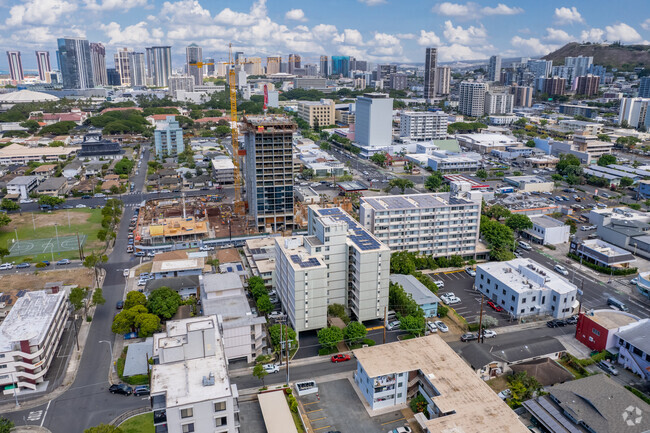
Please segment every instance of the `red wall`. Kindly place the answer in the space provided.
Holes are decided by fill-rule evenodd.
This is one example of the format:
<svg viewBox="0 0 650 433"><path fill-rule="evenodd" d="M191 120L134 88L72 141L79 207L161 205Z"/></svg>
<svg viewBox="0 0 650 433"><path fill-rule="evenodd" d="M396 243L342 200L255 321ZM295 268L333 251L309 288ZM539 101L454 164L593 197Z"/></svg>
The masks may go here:
<svg viewBox="0 0 650 433"><path fill-rule="evenodd" d="M592 350L601 351L606 349L608 334L608 330L595 322L588 316L581 313L578 320L575 338ZM595 328L600 335L596 335L593 331Z"/></svg>

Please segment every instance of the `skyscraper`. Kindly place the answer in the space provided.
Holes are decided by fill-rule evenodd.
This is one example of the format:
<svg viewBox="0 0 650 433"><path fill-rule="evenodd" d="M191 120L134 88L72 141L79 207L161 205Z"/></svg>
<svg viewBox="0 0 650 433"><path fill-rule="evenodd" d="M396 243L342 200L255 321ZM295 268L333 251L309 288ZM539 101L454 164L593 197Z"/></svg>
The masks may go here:
<svg viewBox="0 0 650 433"><path fill-rule="evenodd" d="M344 77L349 77L349 67L350 57L346 56L331 56L331 75L341 75Z"/></svg>
<svg viewBox="0 0 650 433"><path fill-rule="evenodd" d="M207 76L214 76L215 74L215 59L213 58L206 58L205 60L207 68L206 71Z"/></svg>
<svg viewBox="0 0 650 433"><path fill-rule="evenodd" d="M441 96L449 95L450 91L451 72L451 68L448 66L442 66L440 67L436 67L435 76L435 91L436 95Z"/></svg>
<svg viewBox="0 0 650 433"><path fill-rule="evenodd" d="M146 48L147 77L153 86L160 87L168 87L168 80L172 70L171 55L171 46L155 46Z"/></svg>
<svg viewBox="0 0 650 433"><path fill-rule="evenodd" d="M501 57L497 55L494 56L491 56L489 60L487 76L487 80L491 82L500 81L501 63Z"/></svg>
<svg viewBox="0 0 650 433"><path fill-rule="evenodd" d="M577 77L576 90L576 94L579 95L591 96L597 94L600 82L600 76L589 74Z"/></svg>
<svg viewBox="0 0 650 433"><path fill-rule="evenodd" d="M279 56L273 56L271 57L267 57L266 61L267 63L266 70L266 74L269 75L276 74L280 72L280 66L282 62L282 58Z"/></svg>
<svg viewBox="0 0 650 433"><path fill-rule="evenodd" d="M114 56L115 68L120 76L121 86L131 86L131 59L129 55L133 51L127 48L118 49Z"/></svg>
<svg viewBox="0 0 650 433"><path fill-rule="evenodd" d="M392 119L393 99L388 97L386 93L367 93L357 98L356 107L356 113L355 140L360 146L367 147L382 147L390 146L392 141Z"/></svg>
<svg viewBox="0 0 650 433"><path fill-rule="evenodd" d="M434 100L436 93L436 78L437 56L437 48L426 48L425 59L424 84L424 98L427 100Z"/></svg>
<svg viewBox="0 0 650 433"><path fill-rule="evenodd" d="M203 69L198 67L195 63L202 62L203 57L202 52L202 48L197 45L193 43L186 47L186 63L188 74L194 77L195 85L203 85Z"/></svg>
<svg viewBox="0 0 650 433"><path fill-rule="evenodd" d="M50 76L51 68L50 59L50 55L49 51L36 51L37 64L38 68L39 78L42 81L46 82L50 82Z"/></svg>
<svg viewBox="0 0 650 433"><path fill-rule="evenodd" d="M95 85L100 86L104 86L108 85L108 81L105 58L105 48L103 44L99 43L90 43L91 61Z"/></svg>
<svg viewBox="0 0 650 433"><path fill-rule="evenodd" d="M114 68L107 68L107 84L110 86L121 86L121 78L119 72Z"/></svg>
<svg viewBox="0 0 650 433"><path fill-rule="evenodd" d="M7 51L10 72L10 76L12 81L19 82L24 80L24 76L20 51Z"/></svg>
<svg viewBox="0 0 650 433"><path fill-rule="evenodd" d="M459 112L464 115L475 117L478 117L484 114L485 104L486 83L470 82L463 82L460 84L459 95Z"/></svg>
<svg viewBox="0 0 650 433"><path fill-rule="evenodd" d="M146 86L145 58L145 54L141 52L129 52L130 70L130 76L131 86Z"/></svg>
<svg viewBox="0 0 650 433"><path fill-rule="evenodd" d="M572 67L574 68L574 72L573 77L574 79L578 77L586 75L589 68L593 63L593 57L589 56L579 56L575 57L565 57L565 66Z"/></svg>
<svg viewBox="0 0 650 433"><path fill-rule="evenodd" d="M294 69L299 68L297 69L301 68L301 56L297 54L290 54L288 60L288 71L289 75L294 73Z"/></svg>
<svg viewBox="0 0 650 433"><path fill-rule="evenodd" d="M646 76L648 77L641 77L638 92L638 97L643 98L650 98L650 76Z"/></svg>
<svg viewBox="0 0 650 433"><path fill-rule="evenodd" d="M533 59L527 61L526 65L529 71L533 73L535 79L540 78L545 78L550 76L552 72L553 66L553 60L548 61L541 59Z"/></svg>
<svg viewBox="0 0 650 433"><path fill-rule="evenodd" d="M244 56L244 52L236 52L235 55L235 64L240 64L244 63L245 58Z"/></svg>
<svg viewBox="0 0 650 433"><path fill-rule="evenodd" d="M85 89L94 87L94 81L89 43L87 39L83 38L60 38L56 41L58 46L57 55L58 65L62 75L63 87L67 89Z"/></svg>
<svg viewBox="0 0 650 433"><path fill-rule="evenodd" d="M320 72L321 76L325 77L329 76L329 59L327 55L321 55L320 58Z"/></svg>

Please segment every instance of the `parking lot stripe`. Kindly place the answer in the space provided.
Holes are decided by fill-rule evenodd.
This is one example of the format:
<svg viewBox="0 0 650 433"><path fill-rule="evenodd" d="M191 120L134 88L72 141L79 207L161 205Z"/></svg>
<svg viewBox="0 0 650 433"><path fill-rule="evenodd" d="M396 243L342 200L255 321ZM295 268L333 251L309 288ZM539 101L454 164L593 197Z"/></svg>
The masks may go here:
<svg viewBox="0 0 650 433"><path fill-rule="evenodd" d="M314 429L314 431L316 431L331 427L329 424L328 426L317 428Z"/></svg>
<svg viewBox="0 0 650 433"><path fill-rule="evenodd" d="M404 417L391 421L383 423L380 425L385 425L400 421L402 421L406 419L407 418Z"/></svg>
<svg viewBox="0 0 650 433"><path fill-rule="evenodd" d="M304 403L303 406L311 405L313 404L317 404L321 402L319 401L315 401L317 402Z"/></svg>
<svg viewBox="0 0 650 433"><path fill-rule="evenodd" d="M311 419L309 420L312 422L313 422L321 420L326 419L326 417L321 417L323 418Z"/></svg>
<svg viewBox="0 0 650 433"><path fill-rule="evenodd" d="M306 412L306 414L312 413L314 412L321 411L324 409L318 409L314 410Z"/></svg>
<svg viewBox="0 0 650 433"><path fill-rule="evenodd" d="M385 327L383 326L378 326L374 327L366 328L367 331L372 331L382 329Z"/></svg>

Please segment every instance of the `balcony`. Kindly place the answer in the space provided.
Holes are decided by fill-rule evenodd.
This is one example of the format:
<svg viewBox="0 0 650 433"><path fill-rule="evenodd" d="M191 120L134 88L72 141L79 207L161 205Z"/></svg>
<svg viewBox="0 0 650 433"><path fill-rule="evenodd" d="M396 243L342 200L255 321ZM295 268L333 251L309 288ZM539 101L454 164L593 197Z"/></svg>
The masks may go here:
<svg viewBox="0 0 650 433"><path fill-rule="evenodd" d="M156 425L155 428L155 433L168 433L168 429L166 424L162 424L164 425Z"/></svg>
<svg viewBox="0 0 650 433"><path fill-rule="evenodd" d="M166 423L167 420L166 415L166 411L164 410L156 410L158 411L154 411L154 419L153 421L154 425L164 423Z"/></svg>
<svg viewBox="0 0 650 433"><path fill-rule="evenodd" d="M396 376L393 374L390 375L380 376L374 379L374 387L383 387L389 385L395 384L396 380Z"/></svg>

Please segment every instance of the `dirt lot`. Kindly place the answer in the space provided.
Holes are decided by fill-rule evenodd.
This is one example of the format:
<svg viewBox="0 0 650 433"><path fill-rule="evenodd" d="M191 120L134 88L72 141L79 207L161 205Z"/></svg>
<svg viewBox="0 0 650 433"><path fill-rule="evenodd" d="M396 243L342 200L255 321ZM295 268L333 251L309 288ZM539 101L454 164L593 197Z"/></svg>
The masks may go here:
<svg viewBox="0 0 650 433"><path fill-rule="evenodd" d="M3 293L14 295L20 290L26 290L30 291L43 289L46 283L62 281L64 285L77 285L81 287L90 286L94 277L93 271L85 268L80 268L72 270L56 270L46 271L40 270L37 272L0 275L0 286Z"/></svg>
<svg viewBox="0 0 650 433"><path fill-rule="evenodd" d="M34 224L38 228L53 226L57 223L62 227L67 225L68 219L67 212L62 211L54 213L42 213L44 212L24 213L23 215L15 214L11 214L11 221L4 230L12 231L16 228L20 228L27 225L33 226ZM71 210L69 213L70 221L71 225L85 224L88 220L89 216L89 212L82 212ZM33 217L34 221L32 221L32 213Z"/></svg>

